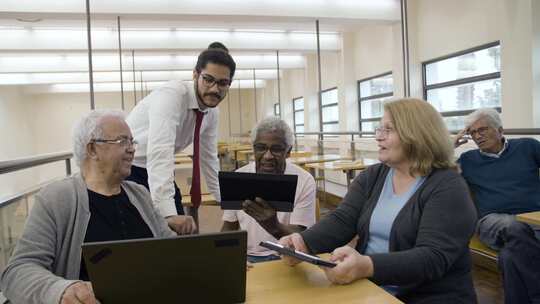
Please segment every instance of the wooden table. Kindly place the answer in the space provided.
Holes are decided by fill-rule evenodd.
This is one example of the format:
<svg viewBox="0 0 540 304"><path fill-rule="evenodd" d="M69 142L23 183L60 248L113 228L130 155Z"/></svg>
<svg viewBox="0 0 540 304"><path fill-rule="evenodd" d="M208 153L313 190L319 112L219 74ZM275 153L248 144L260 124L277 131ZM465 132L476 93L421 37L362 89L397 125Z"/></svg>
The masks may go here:
<svg viewBox="0 0 540 304"><path fill-rule="evenodd" d="M190 157L177 157L179 156L175 157L175 164L183 164L192 163L192 158Z"/></svg>
<svg viewBox="0 0 540 304"><path fill-rule="evenodd" d="M252 148L248 149L235 151L235 168L238 169L239 165L239 161L240 159L244 160L244 159L249 162L249 159L250 157L254 152Z"/></svg>
<svg viewBox="0 0 540 304"><path fill-rule="evenodd" d="M357 281L348 285L334 285L327 280L323 271L316 266L304 262L293 267L289 267L281 261L271 261L273 262L257 263L247 272L246 303L293 303L297 304L328 303L347 303L365 304L381 303L388 304L403 303L367 279Z"/></svg>
<svg viewBox="0 0 540 304"><path fill-rule="evenodd" d="M309 151L291 151L290 153L290 157L308 157L313 155L313 153Z"/></svg>
<svg viewBox="0 0 540 304"><path fill-rule="evenodd" d="M536 212L532 212L520 214L516 215L516 219L519 221L538 226L540 226L540 211L534 211Z"/></svg>
<svg viewBox="0 0 540 304"><path fill-rule="evenodd" d="M297 164L295 165L303 166L310 163L318 163L332 161L346 159L346 158L339 156L341 155L333 154L328 154L324 155L316 155L305 157L289 157L292 163Z"/></svg>
<svg viewBox="0 0 540 304"><path fill-rule="evenodd" d="M201 196L201 205L217 205L217 202L215 198L212 194L208 193L203 193ZM185 207L192 207L191 199L191 195L187 194L188 195L182 195L182 205Z"/></svg>
<svg viewBox="0 0 540 304"><path fill-rule="evenodd" d="M350 160L341 160L330 162L318 163L314 163L306 164L306 167L310 169L326 170L337 171L343 171L346 175L347 183L347 187L349 187L351 181L354 177L354 171L359 170L363 170L369 166L378 163L379 161L375 159L361 158L354 161Z"/></svg>

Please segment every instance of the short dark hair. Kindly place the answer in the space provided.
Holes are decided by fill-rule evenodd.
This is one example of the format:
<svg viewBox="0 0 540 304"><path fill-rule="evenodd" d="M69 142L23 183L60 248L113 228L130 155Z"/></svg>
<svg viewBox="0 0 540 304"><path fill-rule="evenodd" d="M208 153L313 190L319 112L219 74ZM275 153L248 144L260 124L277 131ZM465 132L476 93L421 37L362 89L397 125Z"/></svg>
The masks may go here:
<svg viewBox="0 0 540 304"><path fill-rule="evenodd" d="M229 53L227 48L220 42L212 42L208 47L208 48L199 54L195 69L199 74L203 68L204 69L209 62L216 64L223 65L229 68L231 81L233 77L235 72L236 66L235 62L232 57Z"/></svg>

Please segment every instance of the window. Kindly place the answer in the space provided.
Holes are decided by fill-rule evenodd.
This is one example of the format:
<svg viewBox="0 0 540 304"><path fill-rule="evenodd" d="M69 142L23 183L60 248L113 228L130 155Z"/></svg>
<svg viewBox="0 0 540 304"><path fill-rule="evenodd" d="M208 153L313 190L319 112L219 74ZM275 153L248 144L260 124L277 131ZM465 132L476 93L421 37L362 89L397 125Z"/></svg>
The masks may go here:
<svg viewBox="0 0 540 304"><path fill-rule="evenodd" d="M441 113L450 130L461 130L464 126L464 116L479 108L489 107L501 110L500 43L494 42L423 63L424 98Z"/></svg>
<svg viewBox="0 0 540 304"><path fill-rule="evenodd" d="M339 132L339 127L338 123L339 121L338 96L338 92L337 88L330 88L332 89L325 90L321 92L321 108L322 128L322 132Z"/></svg>
<svg viewBox="0 0 540 304"><path fill-rule="evenodd" d="M366 132L374 132L374 130L378 125L380 120L383 115L383 104L393 96L393 77L391 71L383 74L371 77L358 81L359 109L359 130Z"/></svg>
<svg viewBox="0 0 540 304"><path fill-rule="evenodd" d="M280 116L280 107L279 103L275 103L274 106L274 115L276 116Z"/></svg>
<svg viewBox="0 0 540 304"><path fill-rule="evenodd" d="M300 132L300 133L304 132L304 99L303 97L293 98L293 110L294 132L296 133Z"/></svg>

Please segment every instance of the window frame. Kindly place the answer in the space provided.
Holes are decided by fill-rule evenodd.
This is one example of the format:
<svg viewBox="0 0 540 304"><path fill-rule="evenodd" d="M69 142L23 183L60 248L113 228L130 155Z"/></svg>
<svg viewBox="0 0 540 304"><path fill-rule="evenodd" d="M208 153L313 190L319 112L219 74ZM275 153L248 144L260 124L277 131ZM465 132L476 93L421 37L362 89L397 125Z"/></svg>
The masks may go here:
<svg viewBox="0 0 540 304"><path fill-rule="evenodd" d="M361 96L361 83L364 82L383 77L390 75L392 75L392 81L393 79L393 71L389 71L377 75L362 79L358 80L357 81L358 108L358 115L359 131L362 132L362 122L376 122L381 120L382 116L380 117L367 118L363 119L361 111L361 102L376 99L382 98L393 97L394 95L394 86L392 86L392 91L387 93L371 95L364 97Z"/></svg>
<svg viewBox="0 0 540 304"><path fill-rule="evenodd" d="M428 85L427 82L427 77L426 73L427 65L453 58L502 45L498 41L488 43L435 58L422 62L422 79L423 99L427 101L428 90L431 90L452 87L459 85L474 83L487 80L501 79L501 73L500 71L452 80ZM465 116L473 112L478 109L472 109L468 110L462 110L438 112L444 117L454 117ZM503 111L502 110L501 106L493 108L499 112Z"/></svg>
<svg viewBox="0 0 540 304"><path fill-rule="evenodd" d="M328 104L324 105L322 103L322 94L330 91L335 90L339 93L337 85L336 86L320 91L320 93L321 99L320 97L319 111L321 127L320 128L321 132L324 132L324 125L331 125L335 124L339 125L339 119L334 121L330 121L324 122L323 115L323 108L333 107L335 106L338 108L338 112L339 112L339 97L335 103ZM338 114L338 118L339 117L339 113Z"/></svg>
<svg viewBox="0 0 540 304"><path fill-rule="evenodd" d="M280 116L281 114L280 104L278 103L274 103L274 116Z"/></svg>
<svg viewBox="0 0 540 304"><path fill-rule="evenodd" d="M293 113L293 125L295 135L297 132L297 126L301 126L304 127L304 133L305 131L305 123L301 124L297 124L296 121L296 113L299 112L304 112L305 108L305 99L304 102L304 106L302 109L298 110L297 110L295 105L295 101L300 99L304 99L303 95L292 99Z"/></svg>

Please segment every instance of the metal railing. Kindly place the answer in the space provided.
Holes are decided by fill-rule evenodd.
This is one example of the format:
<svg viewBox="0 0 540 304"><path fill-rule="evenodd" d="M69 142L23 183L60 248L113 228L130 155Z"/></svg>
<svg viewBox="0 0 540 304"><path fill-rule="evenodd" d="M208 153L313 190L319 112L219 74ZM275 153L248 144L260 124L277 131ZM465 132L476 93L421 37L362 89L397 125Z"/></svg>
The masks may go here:
<svg viewBox="0 0 540 304"><path fill-rule="evenodd" d="M376 134L374 132L348 131L344 131L340 132L295 132L295 141L294 150L298 152L298 136L311 135L317 135L318 154L324 154L324 135L333 136L346 135L351 137L350 141L351 157L355 159L355 145L354 136L363 137L372 137ZM504 134L509 135L540 135L540 128L515 128L511 129L504 129ZM454 135L460 131L451 131L450 133Z"/></svg>
<svg viewBox="0 0 540 304"><path fill-rule="evenodd" d="M55 180L55 178L42 183L38 184L12 195L0 198L0 271L3 269L14 248L17 241L21 234L33 201L33 196L44 186ZM67 176L71 175L71 159L74 155L70 152L60 152L16 159L5 161L0 161L0 175L36 167L42 165L61 161L65 161L65 171Z"/></svg>

